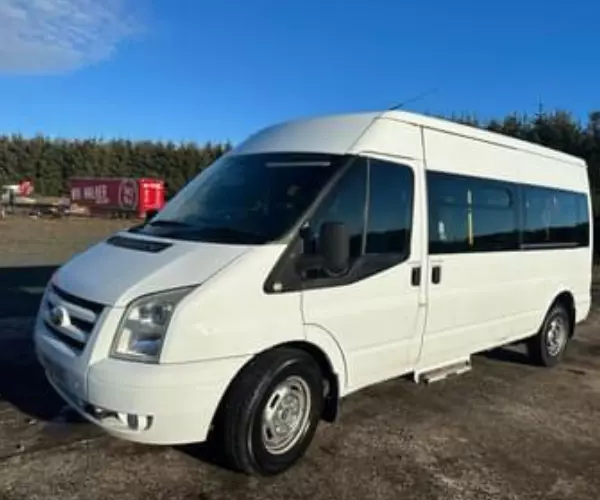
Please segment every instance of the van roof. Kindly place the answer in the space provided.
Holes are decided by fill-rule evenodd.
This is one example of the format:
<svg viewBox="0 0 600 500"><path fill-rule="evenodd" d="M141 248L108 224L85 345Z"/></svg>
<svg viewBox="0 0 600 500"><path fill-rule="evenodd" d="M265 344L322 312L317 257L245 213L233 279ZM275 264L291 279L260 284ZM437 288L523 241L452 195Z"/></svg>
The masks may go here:
<svg viewBox="0 0 600 500"><path fill-rule="evenodd" d="M345 113L300 118L279 123L263 129L239 146L239 150L267 150L277 147L278 140L283 138L288 145L290 140L295 145L301 147L308 136L311 144L325 151L345 150L378 119L386 119L469 138L503 147L522 151L582 167L587 168L586 162L581 158L543 146L502 134L445 119L399 110L384 111Z"/></svg>
<svg viewBox="0 0 600 500"><path fill-rule="evenodd" d="M412 124L426 128L433 129L482 141L547 157L570 163L574 163L580 166L588 167L585 160L581 158L561 151L527 141L473 126L459 123L446 119L433 117L405 111L394 110L392 111L385 111L379 115L383 118L387 118L399 121L405 123Z"/></svg>

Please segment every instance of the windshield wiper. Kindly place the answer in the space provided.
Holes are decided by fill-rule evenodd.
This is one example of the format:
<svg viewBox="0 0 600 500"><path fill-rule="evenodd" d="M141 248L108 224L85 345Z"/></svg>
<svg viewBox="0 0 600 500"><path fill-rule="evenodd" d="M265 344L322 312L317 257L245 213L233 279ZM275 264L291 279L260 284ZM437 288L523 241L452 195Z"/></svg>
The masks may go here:
<svg viewBox="0 0 600 500"><path fill-rule="evenodd" d="M239 234L243 236L252 236L255 238L259 238L264 239L265 236L263 234L252 232L254 231L249 231L245 229L237 229L233 227L223 226L209 226L207 229L211 231L215 231L216 233L220 233Z"/></svg>
<svg viewBox="0 0 600 500"><path fill-rule="evenodd" d="M158 220L149 222L148 225L153 226L177 227L190 227L190 224L188 223L183 222L175 220L164 219L160 219Z"/></svg>
<svg viewBox="0 0 600 500"><path fill-rule="evenodd" d="M267 241L269 239L263 234L243 229L239 229L227 226L213 226L209 225L207 226L197 227L189 226L182 229L178 234L200 237L206 237L212 239L216 238L223 243L229 242L236 243L257 244L261 244Z"/></svg>
<svg viewBox="0 0 600 500"><path fill-rule="evenodd" d="M243 229L239 229L227 226L213 225L196 225L180 221L167 219L160 219L158 220L149 222L144 226L149 227L164 228L160 235L164 236L177 237L185 239L209 238L211 240L215 239L219 241L237 243L245 242L247 244L261 244L269 239L263 234Z"/></svg>

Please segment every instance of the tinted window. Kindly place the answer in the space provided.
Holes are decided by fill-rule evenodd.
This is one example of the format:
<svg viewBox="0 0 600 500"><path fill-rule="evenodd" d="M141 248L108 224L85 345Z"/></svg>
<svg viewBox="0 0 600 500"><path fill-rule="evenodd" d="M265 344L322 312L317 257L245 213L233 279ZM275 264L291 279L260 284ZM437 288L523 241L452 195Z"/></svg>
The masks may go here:
<svg viewBox="0 0 600 500"><path fill-rule="evenodd" d="M473 250L478 251L491 251L514 250L518 248L519 244L518 219L518 205L516 189L511 185L500 182L474 181L472 190L473 196L472 210L473 214Z"/></svg>
<svg viewBox="0 0 600 500"><path fill-rule="evenodd" d="M518 214L515 188L508 183L444 174L428 173L428 186L430 234L430 254L478 251L492 251L513 250L518 248Z"/></svg>
<svg viewBox="0 0 600 500"><path fill-rule="evenodd" d="M430 237L430 253L449 253L468 250L469 246L468 241L468 187L466 183L455 177L446 176L435 174L428 174L429 217Z"/></svg>
<svg viewBox="0 0 600 500"><path fill-rule="evenodd" d="M577 215L578 213L576 232L576 241L579 246L589 246L590 240L590 226L588 200L586 196L577 192L575 195L577 202Z"/></svg>
<svg viewBox="0 0 600 500"><path fill-rule="evenodd" d="M404 166L377 160L370 160L370 180L369 201L366 249L366 254L391 254L408 255L410 248L410 231L412 223L413 191L413 174L411 169Z"/></svg>
<svg viewBox="0 0 600 500"><path fill-rule="evenodd" d="M262 244L282 237L299 219L318 195L324 186L348 159L343 156L315 154L263 154L223 156L195 178L177 194L153 220L135 231L173 238L227 243Z"/></svg>
<svg viewBox="0 0 600 500"><path fill-rule="evenodd" d="M587 206L587 201L585 196L578 194L546 188L528 186L523 189L523 207L524 229L523 242L527 245L541 245L545 246L560 245L587 245L589 241L589 226Z"/></svg>
<svg viewBox="0 0 600 500"><path fill-rule="evenodd" d="M324 222L340 222L344 223L349 234L350 252L351 259L356 259L362 254L364 229L367 180L367 167L365 159L358 159L336 184L328 195L310 223L311 238L307 240L306 253L319 253L318 237L321 226Z"/></svg>
<svg viewBox="0 0 600 500"><path fill-rule="evenodd" d="M408 257L410 246L410 232L412 220L413 188L413 173L409 167L372 159L358 158L328 194L310 222L309 227L304 229L304 254L320 254L319 233L323 222L343 222L348 230L350 247L351 271L335 283L340 284L355 281L395 265ZM305 273L305 278L310 280L328 279L327 273L322 269L311 269Z"/></svg>

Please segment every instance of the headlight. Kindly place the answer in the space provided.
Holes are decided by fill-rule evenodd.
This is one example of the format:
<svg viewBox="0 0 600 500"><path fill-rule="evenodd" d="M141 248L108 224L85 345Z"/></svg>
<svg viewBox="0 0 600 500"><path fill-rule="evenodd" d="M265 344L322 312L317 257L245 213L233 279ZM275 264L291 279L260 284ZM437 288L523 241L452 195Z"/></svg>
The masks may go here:
<svg viewBox="0 0 600 500"><path fill-rule="evenodd" d="M195 287L188 287L141 297L132 302L125 312L118 329L112 349L111 355L118 358L148 362L157 362L161 352L165 336L176 305Z"/></svg>

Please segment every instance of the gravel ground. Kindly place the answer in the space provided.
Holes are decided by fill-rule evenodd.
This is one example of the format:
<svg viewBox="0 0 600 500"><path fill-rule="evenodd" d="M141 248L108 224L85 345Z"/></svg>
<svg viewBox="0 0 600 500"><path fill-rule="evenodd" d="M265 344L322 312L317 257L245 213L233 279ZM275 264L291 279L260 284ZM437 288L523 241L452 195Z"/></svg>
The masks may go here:
<svg viewBox="0 0 600 500"><path fill-rule="evenodd" d="M563 365L549 371L527 365L518 348L475 357L473 372L425 387L403 380L387 382L349 397L343 404L341 420L335 425L322 424L305 459L288 473L271 479L250 478L227 471L202 447L171 448L136 445L110 438L94 427L73 417L45 382L32 354L31 327L41 290L56 264L122 225L123 221L51 221L16 219L0 222L0 445L0 500L38 499L269 499L276 498L321 500L342 498L397 499L492 499L597 500L600 489L600 351L600 307L595 306L591 318L580 328Z"/></svg>

